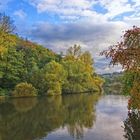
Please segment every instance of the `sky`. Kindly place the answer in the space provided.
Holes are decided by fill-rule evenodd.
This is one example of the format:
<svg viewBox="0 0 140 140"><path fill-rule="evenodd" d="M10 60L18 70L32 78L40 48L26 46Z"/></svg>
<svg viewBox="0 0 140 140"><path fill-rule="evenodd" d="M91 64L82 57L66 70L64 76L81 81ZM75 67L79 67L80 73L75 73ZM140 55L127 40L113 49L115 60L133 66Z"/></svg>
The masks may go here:
<svg viewBox="0 0 140 140"><path fill-rule="evenodd" d="M10 16L16 26L16 33L23 37L33 41L37 42L54 51L58 53L68 50L66 49L76 44L80 44L83 51L87 50L91 53L94 59L94 64L97 73L105 73L118 72L122 70L120 66L110 67L108 66L109 62L104 56L99 55L101 51L106 50L110 46L115 44L120 41L123 34L125 30L132 28L133 25L140 26L140 0L0 0L0 12Z"/></svg>

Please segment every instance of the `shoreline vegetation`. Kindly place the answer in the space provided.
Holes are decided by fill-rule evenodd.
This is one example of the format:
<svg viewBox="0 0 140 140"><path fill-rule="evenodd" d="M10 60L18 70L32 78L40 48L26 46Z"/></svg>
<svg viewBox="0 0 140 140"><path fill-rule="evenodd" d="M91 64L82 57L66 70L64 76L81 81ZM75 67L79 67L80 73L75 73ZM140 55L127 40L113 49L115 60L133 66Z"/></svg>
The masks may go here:
<svg viewBox="0 0 140 140"><path fill-rule="evenodd" d="M105 51L101 52L101 55L103 55L107 58L111 59L110 65L116 65L120 64L121 65L123 69L122 84L122 93L125 95L130 95L130 99L128 101L128 109L131 110L140 110L140 28L136 26L133 26L133 28L125 31L123 36L121 37L121 41L117 42L117 44L110 46L111 47L107 50L103 50Z"/></svg>
<svg viewBox="0 0 140 140"><path fill-rule="evenodd" d="M4 14L0 14L0 97L26 97L48 95L59 95L64 93L66 94L75 93L79 92L80 93L87 91L94 92L100 92L103 83L103 79L96 74L93 66L94 62L91 55L88 51L82 52L80 45L75 45L67 50L65 55L61 54L57 54L51 50L28 40L20 37L13 32L15 27L12 22L10 18Z"/></svg>
<svg viewBox="0 0 140 140"><path fill-rule="evenodd" d="M101 76L105 81L103 85L104 93L104 94L123 95L122 90L123 92L123 77L124 73L122 72L113 72L115 73L110 73L102 74Z"/></svg>
<svg viewBox="0 0 140 140"><path fill-rule="evenodd" d="M96 91L87 91L79 92L75 92L69 93L71 92L67 93L65 93L50 95L34 95L28 96L30 95L26 96L13 96L11 95L7 96L9 95L3 96L0 95L0 104L1 102L1 101L5 101L6 98L6 100L9 99L14 99L19 98L19 99L34 98L41 98L45 97L45 98L49 97L66 96L73 95L77 95L82 94L80 95L84 94L87 95L91 94L102 95L102 94L104 91L102 87L101 86L101 90L100 91L94 90ZM15 90L11 91L14 92L14 91Z"/></svg>

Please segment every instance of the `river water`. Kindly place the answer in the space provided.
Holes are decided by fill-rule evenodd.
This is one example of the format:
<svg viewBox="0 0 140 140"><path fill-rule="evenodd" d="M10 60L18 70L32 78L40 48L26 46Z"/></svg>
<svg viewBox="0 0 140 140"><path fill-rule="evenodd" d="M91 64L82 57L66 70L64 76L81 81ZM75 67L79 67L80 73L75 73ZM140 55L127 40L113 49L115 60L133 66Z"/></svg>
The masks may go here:
<svg viewBox="0 0 140 140"><path fill-rule="evenodd" d="M124 124L128 118L128 112L127 108L128 98L122 95L100 95L96 94L84 94L70 95L50 97L34 98L29 98L11 99L4 101L0 101L0 140L78 140L125 140L128 133L126 128Z"/></svg>

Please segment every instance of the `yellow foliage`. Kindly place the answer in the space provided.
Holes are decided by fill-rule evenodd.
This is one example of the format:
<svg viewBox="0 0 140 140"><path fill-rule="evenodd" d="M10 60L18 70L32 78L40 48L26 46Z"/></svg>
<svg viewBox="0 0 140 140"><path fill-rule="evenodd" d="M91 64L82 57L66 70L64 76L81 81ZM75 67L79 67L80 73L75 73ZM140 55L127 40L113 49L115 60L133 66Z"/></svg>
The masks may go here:
<svg viewBox="0 0 140 140"><path fill-rule="evenodd" d="M37 90L31 85L33 84L29 84L25 82L26 83L22 82L24 83L18 83L20 84L16 85L15 89L12 94L13 97L26 97L37 96Z"/></svg>

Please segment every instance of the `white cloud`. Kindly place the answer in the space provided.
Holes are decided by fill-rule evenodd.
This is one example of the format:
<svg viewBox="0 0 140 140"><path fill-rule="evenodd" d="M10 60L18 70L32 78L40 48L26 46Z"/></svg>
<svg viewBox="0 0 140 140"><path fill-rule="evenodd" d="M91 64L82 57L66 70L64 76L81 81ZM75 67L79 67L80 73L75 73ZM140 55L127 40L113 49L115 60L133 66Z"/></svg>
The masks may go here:
<svg viewBox="0 0 140 140"><path fill-rule="evenodd" d="M91 53L95 60L95 64L97 69L97 72L102 73L99 69L100 67L103 73L104 72L111 72L115 71L115 68L107 69L108 61L102 58L104 57L99 56L100 52L107 48L111 45L115 44L120 38L120 36L123 30L127 27L125 23L121 22L110 22L98 23L94 22L84 21L82 22L70 23L56 24L52 24L44 22L43 22L36 24L30 32L30 36L33 40L40 41L40 43L59 53L59 52L64 51L69 47L73 45L74 44L79 44L81 45L83 50L87 50ZM120 71L120 67L118 67L119 72Z"/></svg>
<svg viewBox="0 0 140 140"><path fill-rule="evenodd" d="M68 9L73 9L82 10L90 8L91 4L88 0L30 0L30 3L37 8L38 12L50 11L53 12L59 11L63 9L67 9L68 12Z"/></svg>
<svg viewBox="0 0 140 140"><path fill-rule="evenodd" d="M128 0L118 0L114 1L108 0L101 0L99 3L108 10L108 13L105 15L109 18L113 18L118 15L121 14L125 13L126 12L130 12L134 11L134 10L131 5L132 4L128 3Z"/></svg>
<svg viewBox="0 0 140 140"><path fill-rule="evenodd" d="M80 19L77 17L83 18L88 17L86 18L91 18L92 16L92 18L96 16L101 16L101 15L92 10L92 6L97 2L93 0L92 1L88 0L29 0L29 3L37 9L38 13L48 12L49 13L56 14L62 19L68 20L75 19Z"/></svg>
<svg viewBox="0 0 140 140"><path fill-rule="evenodd" d="M103 20L112 19L121 14L123 14L129 12L135 12L132 14L139 14L140 4L139 0L132 0L132 2L129 2L129 0L118 0L114 1L110 0L99 0L101 1L95 0L29 0L28 2L37 9L38 13L47 12L54 14L56 14L61 18L62 16L62 19L67 19L67 21L70 17L70 20L75 18L75 20L79 19L77 18L78 16L82 17L91 18L102 17L99 19L105 19ZM94 9L93 6L97 5L95 4L99 4L99 5L107 10L107 13L102 13L102 14L92 9Z"/></svg>
<svg viewBox="0 0 140 140"><path fill-rule="evenodd" d="M96 70L100 73L107 72L120 71L121 67L120 66L112 68L107 67L108 63L103 57L99 56L99 53L103 50L109 48L107 47L114 44L120 40L120 36L124 33L121 32L135 25L140 25L140 0L131 0L131 2L128 0L99 0L101 1L95 0L28 0L29 3L36 8L39 14L44 13L57 15L61 19L61 23L58 24L43 22L36 24L32 29L29 34L32 39L40 42L41 43L57 52L64 51L70 46L74 44L81 44L84 50L89 50L92 54L95 60ZM99 11L93 10L96 5L103 7L107 11L104 13L100 12L100 8ZM118 20L112 20L118 16ZM120 14L124 17L119 18ZM130 13L128 15L125 13Z"/></svg>
<svg viewBox="0 0 140 140"><path fill-rule="evenodd" d="M138 0L130 0L135 4L133 6L136 8L140 6L140 1Z"/></svg>
<svg viewBox="0 0 140 140"><path fill-rule="evenodd" d="M124 22L129 23L129 27L132 27L133 25L138 26L140 26L140 17L136 18L126 17L124 18Z"/></svg>
<svg viewBox="0 0 140 140"><path fill-rule="evenodd" d="M22 9L16 11L15 10L14 15L17 16L22 19L25 19L27 15Z"/></svg>

